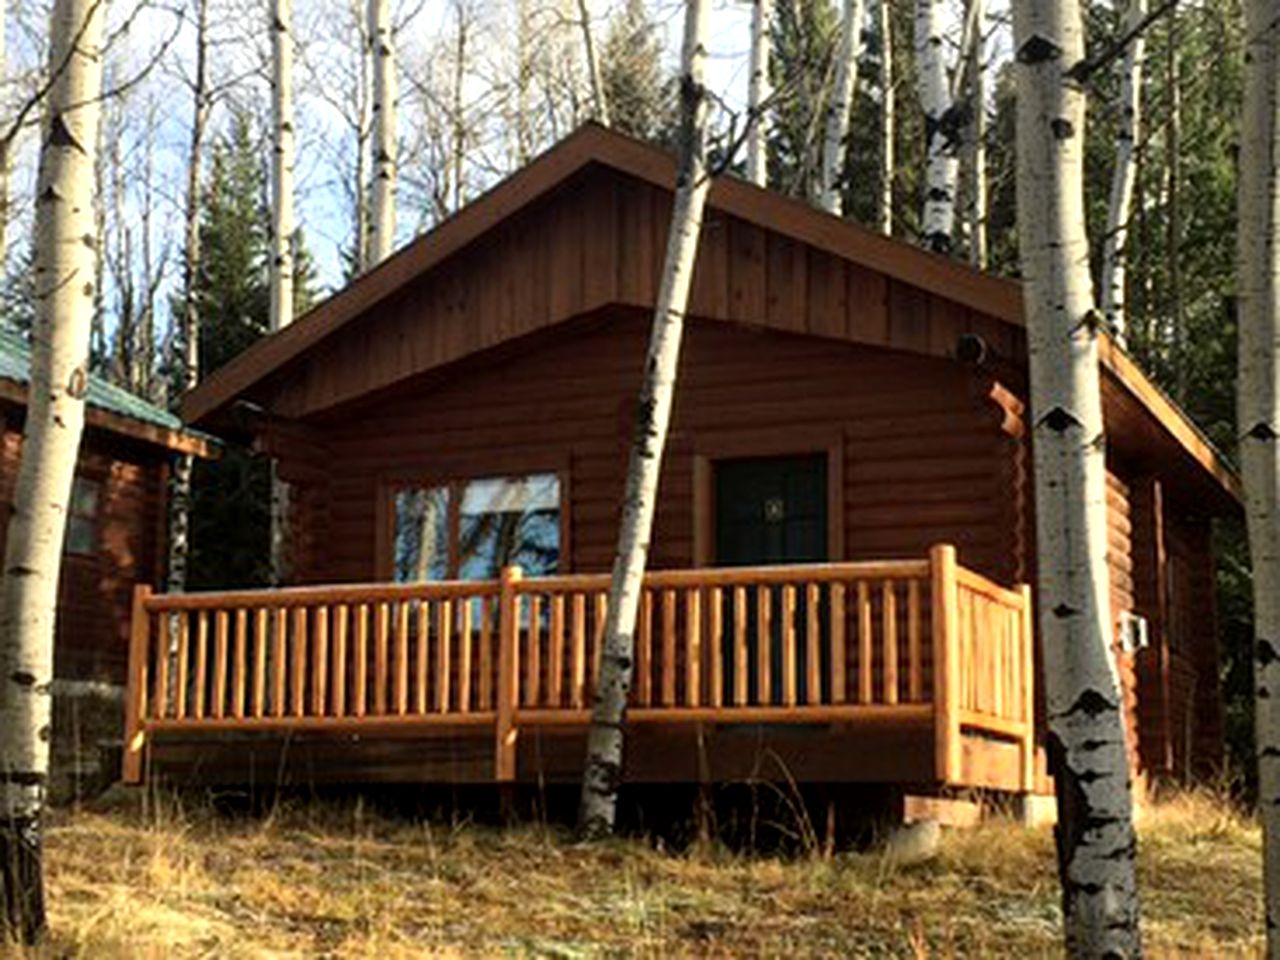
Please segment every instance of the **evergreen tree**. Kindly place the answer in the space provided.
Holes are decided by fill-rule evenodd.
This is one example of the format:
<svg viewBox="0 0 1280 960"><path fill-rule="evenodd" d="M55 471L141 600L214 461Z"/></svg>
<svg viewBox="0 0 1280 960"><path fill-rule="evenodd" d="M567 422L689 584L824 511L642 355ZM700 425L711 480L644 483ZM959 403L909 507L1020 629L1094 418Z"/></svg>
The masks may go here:
<svg viewBox="0 0 1280 960"><path fill-rule="evenodd" d="M627 0L626 4L611 20L603 46L601 60L601 77L605 100L609 104L610 124L614 129L644 140L669 142L675 119L675 94L673 78L664 71L661 35L643 0Z"/></svg>

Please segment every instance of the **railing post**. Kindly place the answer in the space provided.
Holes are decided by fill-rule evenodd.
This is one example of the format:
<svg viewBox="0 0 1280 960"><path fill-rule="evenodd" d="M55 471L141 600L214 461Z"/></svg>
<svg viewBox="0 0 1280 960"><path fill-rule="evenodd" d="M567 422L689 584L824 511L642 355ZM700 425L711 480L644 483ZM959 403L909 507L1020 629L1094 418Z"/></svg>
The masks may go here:
<svg viewBox="0 0 1280 960"><path fill-rule="evenodd" d="M933 673L935 729L935 774L944 784L959 782L961 775L961 747L958 692L961 666L958 642L959 625L955 546L948 544L938 544L931 548L930 554L932 615L931 619L934 659Z"/></svg>
<svg viewBox="0 0 1280 960"><path fill-rule="evenodd" d="M514 782L516 775L517 743L518 732L515 723L515 714L518 702L519 650L519 597L515 586L522 578L522 571L517 565L502 568L500 582L498 648L498 681L496 695L495 752L495 780L500 783Z"/></svg>
<svg viewBox="0 0 1280 960"><path fill-rule="evenodd" d="M145 733L143 722L146 710L148 649L150 637L150 622L146 604L152 593L151 586L142 584L134 586L133 596L125 708L122 778L125 784L138 784L142 782Z"/></svg>
<svg viewBox="0 0 1280 960"><path fill-rule="evenodd" d="M1022 684L1021 699L1022 719L1026 722L1022 747L1022 790L1029 792L1034 788L1036 731L1035 726L1035 641L1032 588L1027 584L1021 584L1018 589L1022 600L1021 611L1021 630Z"/></svg>

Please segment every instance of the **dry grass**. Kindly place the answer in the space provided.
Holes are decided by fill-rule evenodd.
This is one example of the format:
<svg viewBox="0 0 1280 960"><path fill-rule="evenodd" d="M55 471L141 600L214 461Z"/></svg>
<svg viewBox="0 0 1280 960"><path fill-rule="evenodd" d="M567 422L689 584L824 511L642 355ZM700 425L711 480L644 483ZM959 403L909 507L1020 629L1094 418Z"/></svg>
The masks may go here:
<svg viewBox="0 0 1280 960"><path fill-rule="evenodd" d="M290 957L545 956L549 957L642 956L1059 956L1051 834L1000 822L944 837L941 854L930 863L898 867L877 853L791 858L749 857L715 849L672 855L637 840L584 849L554 831L535 827L507 830L391 820L349 806L306 805L264 818L228 818L169 805L145 817L133 805L58 816L48 835L48 870L55 940L41 956L101 958L192 957ZM1259 835L1254 824L1211 796L1194 794L1167 801L1148 814L1142 824L1141 864L1147 945L1154 956L1252 956L1260 948Z"/></svg>

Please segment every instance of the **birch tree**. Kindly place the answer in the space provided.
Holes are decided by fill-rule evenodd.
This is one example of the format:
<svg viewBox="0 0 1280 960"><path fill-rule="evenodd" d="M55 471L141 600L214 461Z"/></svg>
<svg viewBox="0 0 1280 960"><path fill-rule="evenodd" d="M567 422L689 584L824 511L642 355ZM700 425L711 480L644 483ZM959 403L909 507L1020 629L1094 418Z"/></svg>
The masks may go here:
<svg viewBox="0 0 1280 960"><path fill-rule="evenodd" d="M964 105L961 112L964 122L965 165L969 175L965 209L965 231L968 236L969 262L979 269L986 269L988 256L987 224L988 216L988 197L986 167L987 110L986 71L986 0L968 0L965 23L967 31L960 70Z"/></svg>
<svg viewBox="0 0 1280 960"><path fill-rule="evenodd" d="M0 618L0 943L14 938L34 944L46 931L42 866L42 819L48 778L55 625L59 572L69 501L84 418L84 404L88 383L89 341L95 295L94 210L94 156L100 112L102 7L96 0L56 0L50 22L50 65L56 72L47 100L37 189L34 278L37 304L23 449L6 544Z"/></svg>
<svg viewBox="0 0 1280 960"><path fill-rule="evenodd" d="M1107 543L1105 441L1099 382L1098 339L1102 320L1092 301L1083 198L1084 90L1070 72L1085 59L1080 0L1014 0L1013 10L1017 89L1017 203L1030 369L1039 583L1038 618L1046 688L1047 743L1058 802L1057 846L1068 954L1083 957L1136 957L1140 952L1135 864L1136 847L1121 690L1111 648Z"/></svg>
<svg viewBox="0 0 1280 960"><path fill-rule="evenodd" d="M915 46L918 94L925 122L926 148L924 185L925 193L921 226L923 245L936 252L949 254L953 244L959 139L952 101L945 54L945 35L947 27L946 0L916 0L915 23Z"/></svg>
<svg viewBox="0 0 1280 960"><path fill-rule="evenodd" d="M839 49L836 54L834 90L827 106L821 173L820 194L823 209L840 216L843 211L843 181L852 104L856 85L858 64L862 54L862 41L865 13L864 0L844 0L841 24Z"/></svg>
<svg viewBox="0 0 1280 960"><path fill-rule="evenodd" d="M269 279L270 303L269 325L272 332L281 330L292 321L294 312L293 284L294 264L292 249L295 231L293 174L294 169L293 52L293 0L273 0L271 23L272 48L273 136L273 157L271 187L272 222L272 248ZM290 493L289 486L278 476L278 466L273 460L271 477L270 546L271 581L278 585L286 582L286 538Z"/></svg>
<svg viewBox="0 0 1280 960"><path fill-rule="evenodd" d="M1142 75L1145 51L1145 40L1141 27L1147 16L1147 0L1127 0L1122 29L1133 36L1120 67L1119 120L1100 275L1100 307L1109 328L1121 343L1125 342L1127 332L1126 299L1125 291L1128 253L1129 226L1137 177L1136 146L1141 124L1142 90Z"/></svg>
<svg viewBox="0 0 1280 960"><path fill-rule="evenodd" d="M687 0L680 83L681 121L674 205L637 410L609 596L604 645L588 737L578 828L586 839L599 839L612 833L615 825L617 796L622 774L625 712L632 679L635 624L650 540L659 476L672 407L684 319L710 180L706 157L707 93L704 83L707 33L707 0Z"/></svg>
<svg viewBox="0 0 1280 960"><path fill-rule="evenodd" d="M892 0L877 0L878 30L881 47L880 54L880 125L878 227L883 234L892 236L894 217L895 136L896 120L893 57Z"/></svg>
<svg viewBox="0 0 1280 960"><path fill-rule="evenodd" d="M770 66L773 23L773 0L755 0L752 11L748 108L750 125L747 146L747 176L749 181L760 186L767 186L768 174L768 158L767 153L770 125L765 105L771 94Z"/></svg>
<svg viewBox="0 0 1280 960"><path fill-rule="evenodd" d="M7 259L7 236L9 191L8 176L9 160L7 143L0 143L0 272L3 272ZM8 20L7 12L8 0L0 0L0 116L7 120L9 91L8 86L8 67L6 41L6 32Z"/></svg>
<svg viewBox="0 0 1280 960"><path fill-rule="evenodd" d="M396 224L396 85L393 37L389 0L368 0L368 29L372 75L372 172L368 250L370 266L380 263L393 252Z"/></svg>
<svg viewBox="0 0 1280 960"><path fill-rule="evenodd" d="M601 69L591 28L591 18L587 0L577 0L580 25L591 93L593 119L605 126L610 126L610 110L605 95Z"/></svg>
<svg viewBox="0 0 1280 960"><path fill-rule="evenodd" d="M201 205L201 173L205 137L210 109L207 62L208 50L208 0L195 0L195 65L191 81L192 119L188 143L184 208L184 241L181 320L178 338L177 376L179 392L186 392L194 387L199 377L199 339L200 319L197 288L201 259L199 222ZM194 457L188 453L176 457L171 479L169 505L169 549L167 585L170 592L183 592L186 587L190 546L190 519Z"/></svg>
<svg viewBox="0 0 1280 960"><path fill-rule="evenodd" d="M1259 783L1258 809L1263 829L1267 956L1280 957L1280 500L1280 451L1276 442L1280 427L1280 251L1275 234L1280 223L1280 123L1276 123L1280 97L1280 0L1249 0L1244 5L1247 38L1244 97L1239 159L1237 255L1239 338L1238 421L1250 556L1253 571L1255 716Z"/></svg>

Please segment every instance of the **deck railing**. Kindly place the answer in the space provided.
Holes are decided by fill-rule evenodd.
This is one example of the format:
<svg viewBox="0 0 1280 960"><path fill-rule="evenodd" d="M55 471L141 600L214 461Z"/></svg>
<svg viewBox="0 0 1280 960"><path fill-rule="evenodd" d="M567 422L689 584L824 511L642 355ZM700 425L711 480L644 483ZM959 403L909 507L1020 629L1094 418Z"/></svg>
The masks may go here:
<svg viewBox="0 0 1280 960"><path fill-rule="evenodd" d="M312 730L488 726L494 734L496 780L515 779L517 737L522 726L587 724L604 636L609 575L597 574L526 578L510 567L496 581L362 585L178 595L135 594L126 723L125 779L140 780L144 743L154 733L279 729ZM796 723L867 719L935 721L938 778L959 783L963 727L1018 741L1031 755L1031 636L1028 592L1007 590L956 564L954 548L940 545L924 560L655 571L645 577L635 644L635 668L629 716L632 722Z"/></svg>

